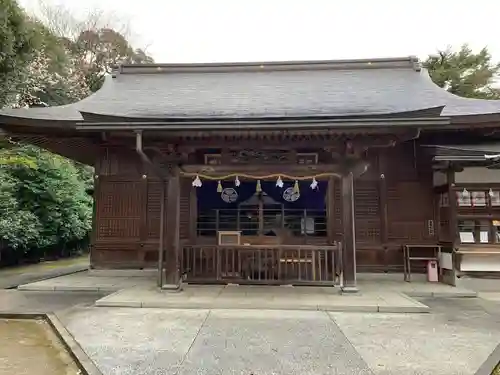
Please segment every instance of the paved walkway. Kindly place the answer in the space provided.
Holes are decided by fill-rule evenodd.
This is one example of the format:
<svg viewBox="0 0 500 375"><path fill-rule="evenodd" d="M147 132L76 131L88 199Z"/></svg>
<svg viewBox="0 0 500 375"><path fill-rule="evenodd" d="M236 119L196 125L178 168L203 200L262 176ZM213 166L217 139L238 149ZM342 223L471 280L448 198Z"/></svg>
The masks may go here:
<svg viewBox="0 0 500 375"><path fill-rule="evenodd" d="M440 299L430 298L421 301L432 306L430 314L338 313L318 311L234 310L174 309L144 309L93 307L73 309L61 318L72 334L104 375L131 374L154 375L158 374L283 375L347 375L351 374L394 375L408 374L431 375L473 375L500 341L500 305L477 298L457 299Z"/></svg>
<svg viewBox="0 0 500 375"><path fill-rule="evenodd" d="M41 281L31 283L27 283L18 287L19 290L34 291L75 291L109 292L113 292L127 288L142 286L149 286L156 285L156 276L134 276L128 277L112 276L96 276L86 271Z"/></svg>
<svg viewBox="0 0 500 375"><path fill-rule="evenodd" d="M234 309L249 309L311 310L408 313L428 312L428 307L416 301L411 297L477 297L476 291L436 283L429 283L420 277L409 283L404 282L401 275L360 275L359 285L361 292L354 295L339 295L339 288L312 287L268 286L199 286L187 285L182 293L177 293L157 290L154 273L143 277L139 272L133 276L108 276L104 273L81 272L74 274L19 286L18 290L33 291L82 291L106 293L116 292L99 300L95 303L102 307L194 308L209 309L217 308Z"/></svg>
<svg viewBox="0 0 500 375"><path fill-rule="evenodd" d="M96 300L105 296L105 294L86 292L73 292L69 293L61 292L37 292L19 291L14 289L12 290L0 290L0 314L10 313L19 314L42 314L54 312L59 312L63 310L68 309L76 305L88 306L92 306Z"/></svg>
<svg viewBox="0 0 500 375"><path fill-rule="evenodd" d="M124 307L200 309L245 309L338 311L412 313L424 313L429 311L428 307L402 293L391 291L375 290L349 295L339 295L339 288L313 287L248 286L192 286L188 285L180 292L161 291L154 287L139 287L124 289L96 301L96 306L105 307Z"/></svg>
<svg viewBox="0 0 500 375"><path fill-rule="evenodd" d="M55 261L49 261L36 264L17 267L4 268L0 269L0 289L16 288L19 285L61 276L83 271L88 269L89 265L89 259L87 255L83 257L80 257Z"/></svg>

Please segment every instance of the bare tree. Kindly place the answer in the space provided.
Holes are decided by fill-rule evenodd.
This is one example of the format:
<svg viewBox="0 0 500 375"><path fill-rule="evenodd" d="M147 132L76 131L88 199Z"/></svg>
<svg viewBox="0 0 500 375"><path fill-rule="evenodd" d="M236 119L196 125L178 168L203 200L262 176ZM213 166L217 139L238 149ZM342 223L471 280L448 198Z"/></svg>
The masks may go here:
<svg viewBox="0 0 500 375"><path fill-rule="evenodd" d="M55 6L44 0L39 0L39 6L35 16L54 34L58 36L63 44L74 56L76 64L84 72L88 85L92 91L96 91L101 85L105 75L109 73L115 65L126 63L152 63L153 59L147 54L145 49L133 48L130 42L132 36L130 21L123 21L127 18L114 16L99 9L93 9L81 16L76 15L71 9L60 5Z"/></svg>

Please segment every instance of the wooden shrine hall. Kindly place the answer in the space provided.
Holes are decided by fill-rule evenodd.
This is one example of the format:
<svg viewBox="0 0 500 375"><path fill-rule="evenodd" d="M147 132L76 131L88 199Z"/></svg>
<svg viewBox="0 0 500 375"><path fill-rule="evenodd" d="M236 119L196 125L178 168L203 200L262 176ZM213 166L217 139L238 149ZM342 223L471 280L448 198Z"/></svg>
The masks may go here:
<svg viewBox="0 0 500 375"><path fill-rule="evenodd" d="M158 269L158 285L165 288L179 288L182 283L305 284L339 286L346 292L357 291L356 275L361 272L422 272L428 259L437 261L441 281L451 283L464 272L500 272L500 101L459 98L436 86L415 57L363 60L270 62L256 63L121 65L108 77L100 91L79 102L54 108L6 109L0 112L0 129L15 140L35 145L95 167L94 222L91 245L91 269Z"/></svg>

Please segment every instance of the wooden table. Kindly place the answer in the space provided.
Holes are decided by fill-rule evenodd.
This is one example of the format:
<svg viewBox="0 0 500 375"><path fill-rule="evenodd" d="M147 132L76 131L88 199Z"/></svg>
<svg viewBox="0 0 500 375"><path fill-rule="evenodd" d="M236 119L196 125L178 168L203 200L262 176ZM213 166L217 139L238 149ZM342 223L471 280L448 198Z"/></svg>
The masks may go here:
<svg viewBox="0 0 500 375"><path fill-rule="evenodd" d="M410 245L403 245L404 275L404 281L409 282L411 281L411 261L415 260L422 261L436 261L437 263L440 275L442 275L442 270L440 266L441 250L442 246L438 245L432 245L426 244L424 245L412 244ZM411 249L422 249L424 248L433 249L433 256L421 257L411 257Z"/></svg>

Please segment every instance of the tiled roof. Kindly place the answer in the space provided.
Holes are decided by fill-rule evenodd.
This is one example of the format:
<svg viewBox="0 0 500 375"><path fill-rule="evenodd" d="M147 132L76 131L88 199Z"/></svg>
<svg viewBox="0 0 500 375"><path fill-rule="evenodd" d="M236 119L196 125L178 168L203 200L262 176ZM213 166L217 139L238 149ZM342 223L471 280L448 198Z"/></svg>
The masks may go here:
<svg viewBox="0 0 500 375"><path fill-rule="evenodd" d="M328 116L340 118L347 117L385 115L443 107L442 116L455 116L500 113L500 101L493 101L461 98L451 94L435 85L413 57L389 59L294 62L213 64L163 64L122 66L114 77L108 77L102 89L93 95L77 103L59 107L6 110L0 112L0 116L44 120L83 121L81 112L112 117L150 119L194 118L199 119L242 118L303 117Z"/></svg>

